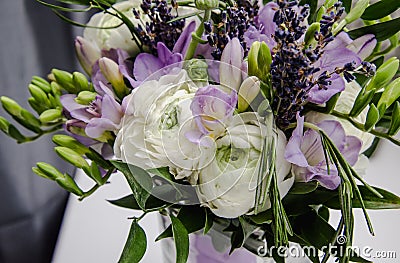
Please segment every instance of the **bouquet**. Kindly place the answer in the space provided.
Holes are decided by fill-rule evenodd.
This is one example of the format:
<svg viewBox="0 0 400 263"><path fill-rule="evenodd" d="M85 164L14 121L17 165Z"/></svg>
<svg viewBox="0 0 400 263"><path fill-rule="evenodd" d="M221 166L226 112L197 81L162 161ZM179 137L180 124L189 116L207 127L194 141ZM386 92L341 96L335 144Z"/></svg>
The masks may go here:
<svg viewBox="0 0 400 263"><path fill-rule="evenodd" d="M141 216L131 218L132 225L119 262L139 262L147 249L146 233L139 224L148 213L158 212L172 223L156 240L173 237L176 247L176 262L187 262L189 250L189 234L206 234L217 225L225 225L224 233L231 239L231 253L242 246L259 255L261 251L252 249L248 244L249 240L265 243L263 256L271 257L277 262L284 262L283 250L292 242L304 249L312 245L320 254L306 253L312 262L326 262L331 257L337 257L340 262L370 262L352 251L354 221L353 209L362 209L369 232L374 233L368 214L369 209L400 209L400 198L393 193L369 185L363 178L369 158L382 138L400 146L400 140L396 136L400 128L400 92L399 59L389 54L399 46L400 19L391 16L400 6L400 1L382 0L373 4L366 0L353 1L281 0L259 2L250 0L138 0L126 1L104 0L58 0L60 6L37 0L50 8L62 19L85 28L83 36L75 39L75 50L84 73L53 69L46 79L35 76L29 86L31 112L8 97L1 97L2 106L13 119L34 135L27 135L6 119L0 116L0 130L19 143L30 142L46 134L64 130L52 137L56 152L62 159L80 169L93 180L93 188L82 190L72 176L45 162L38 163L32 170L39 176L53 181L82 200L89 197L118 172L123 174L133 193L111 202L117 206L143 211ZM67 19L66 12L84 12L98 10L86 25ZM331 209L341 211L340 223L332 227L328 222ZM323 250L327 246L335 246L334 252ZM66 4L77 4L71 9Z"/></svg>

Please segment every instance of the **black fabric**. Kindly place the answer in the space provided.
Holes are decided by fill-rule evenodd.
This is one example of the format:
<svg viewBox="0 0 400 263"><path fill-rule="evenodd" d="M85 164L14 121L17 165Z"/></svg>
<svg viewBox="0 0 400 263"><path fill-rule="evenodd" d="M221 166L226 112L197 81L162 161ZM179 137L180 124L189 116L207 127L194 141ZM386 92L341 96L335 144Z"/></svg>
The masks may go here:
<svg viewBox="0 0 400 263"><path fill-rule="evenodd" d="M34 175L30 168L38 161L46 161L62 169L73 173L73 168L69 167L54 154L52 147L51 137L47 136L34 143L19 145L0 132L0 263L17 263L34 262L43 263L50 262L57 237L65 206L67 193L52 182ZM68 70L76 68L74 59L72 27L59 19L50 9L41 5L34 0L3 0L0 9L0 94L14 98L24 107L28 107L26 101L29 96L27 87L33 75L46 76L53 67ZM0 115L5 116L4 110L0 108Z"/></svg>

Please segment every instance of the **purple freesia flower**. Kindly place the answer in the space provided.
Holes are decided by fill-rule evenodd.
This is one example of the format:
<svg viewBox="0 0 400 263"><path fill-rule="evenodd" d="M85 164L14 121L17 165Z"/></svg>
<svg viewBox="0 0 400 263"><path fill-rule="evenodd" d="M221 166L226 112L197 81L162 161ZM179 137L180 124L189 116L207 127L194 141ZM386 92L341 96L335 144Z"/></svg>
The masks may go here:
<svg viewBox="0 0 400 263"><path fill-rule="evenodd" d="M88 105L79 104L75 101L76 95L72 94L67 94L60 97L66 115L70 119L67 124L67 130L72 131L68 125L72 125L72 127L78 127L84 130L84 134L77 134L80 135L85 135L94 139L100 139L106 131L114 131L119 128L121 119L124 113L125 105L129 97L130 96L126 96L121 106L113 97L108 94L104 94L104 96L99 95Z"/></svg>
<svg viewBox="0 0 400 263"><path fill-rule="evenodd" d="M96 61L92 68L92 75L91 79L95 90L100 96L107 94L115 98L115 92L110 80L106 78L106 77L101 70L100 65L100 60L105 58L109 59L109 62L116 64L117 70L119 70L118 74L121 74L121 78L124 74L123 70L130 66L128 60L129 56L127 52L121 49L112 49L108 50L102 50L100 59Z"/></svg>
<svg viewBox="0 0 400 263"><path fill-rule="evenodd" d="M163 75L168 74L172 69L177 67L181 68L182 66L183 57L186 52L191 40L191 34L194 30L196 26L195 21L191 21L185 28L175 44L173 51L170 51L164 43L160 42L157 43L157 56L147 53L142 53L137 56L134 63L127 61L119 67L124 77L128 79L132 87L137 87L145 80L157 72Z"/></svg>
<svg viewBox="0 0 400 263"><path fill-rule="evenodd" d="M195 119L195 122L198 130L188 132L186 136L189 140L195 143L199 143L204 136L209 136L215 138L224 132L226 125L232 117L238 100L236 91L232 90L230 95L221 90L219 86L210 85L198 89L191 103L190 108Z"/></svg>
<svg viewBox="0 0 400 263"><path fill-rule="evenodd" d="M327 165L320 136L319 133L312 129L308 129L303 134L304 122L304 118L297 114L297 126L293 132L286 147L285 154L285 159L289 162L293 164L293 171L298 181L307 182L317 180L322 186L332 190L337 188L341 181L336 168L333 163L329 163L329 171L328 173ZM353 136L346 136L344 129L338 121L328 120L317 124L329 137L338 148L350 165L353 165L357 162L362 143L359 139Z"/></svg>

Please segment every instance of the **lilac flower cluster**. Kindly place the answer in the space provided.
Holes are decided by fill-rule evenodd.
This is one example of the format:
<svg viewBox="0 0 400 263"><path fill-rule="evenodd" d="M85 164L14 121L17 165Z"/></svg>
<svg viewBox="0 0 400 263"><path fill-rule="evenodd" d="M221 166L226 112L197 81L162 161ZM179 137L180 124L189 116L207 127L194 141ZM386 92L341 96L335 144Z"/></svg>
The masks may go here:
<svg viewBox="0 0 400 263"><path fill-rule="evenodd" d="M139 33L139 39L142 44L143 45L149 48L152 54L157 55L157 44L160 42L164 43L171 51L182 32L185 25L185 19L180 19L170 22L172 20L178 17L178 4L173 0L172 3L172 7L168 5L167 0L143 0L141 6L142 12L136 9L133 9L134 14L137 19L140 19L142 13L147 17L149 21L144 23L145 25L138 24L136 28ZM174 9L176 14L172 14Z"/></svg>
<svg viewBox="0 0 400 263"><path fill-rule="evenodd" d="M230 40L234 38L238 38L246 55L250 47L246 43L244 35L250 26L254 26L259 9L258 3L247 0L238 0L235 5L221 12L220 17L220 23L212 25L210 22L205 23L205 27L206 35L209 45L213 47L212 55L214 59L219 60L225 47Z"/></svg>

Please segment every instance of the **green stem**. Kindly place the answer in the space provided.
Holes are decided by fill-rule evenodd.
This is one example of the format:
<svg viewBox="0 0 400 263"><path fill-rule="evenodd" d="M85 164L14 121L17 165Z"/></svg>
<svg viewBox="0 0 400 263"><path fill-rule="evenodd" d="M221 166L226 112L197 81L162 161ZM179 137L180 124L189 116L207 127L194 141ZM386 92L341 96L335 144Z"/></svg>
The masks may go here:
<svg viewBox="0 0 400 263"><path fill-rule="evenodd" d="M400 146L400 140L398 140L391 136L385 133L380 132L375 130L367 131L365 129L363 124L355 121L347 114L341 113L336 111L332 111L332 115L342 119L344 119L348 121L355 127L360 130L364 132L368 132L380 138L382 138L386 139L390 141L398 146Z"/></svg>
<svg viewBox="0 0 400 263"><path fill-rule="evenodd" d="M18 143L22 143L35 141L37 139L46 134L52 133L61 129L62 128L62 124L59 124L48 130L43 130L42 132L37 135L30 137L26 137L23 141L19 141Z"/></svg>
<svg viewBox="0 0 400 263"><path fill-rule="evenodd" d="M204 23L210 20L211 14L211 10L209 9L210 10L205 10L204 16L201 23L197 29L196 32L192 33L192 39L188 48L185 58L185 60L189 60L189 59L193 58L194 55L197 47L199 43L199 38L201 39L202 36L204 31Z"/></svg>
<svg viewBox="0 0 400 263"><path fill-rule="evenodd" d="M80 196L78 200L81 201L87 197L91 195L100 187L106 183L112 174L115 170L115 168L113 169L108 170L106 174L103 178L103 182L101 184L97 184L94 186L89 190L85 192Z"/></svg>

